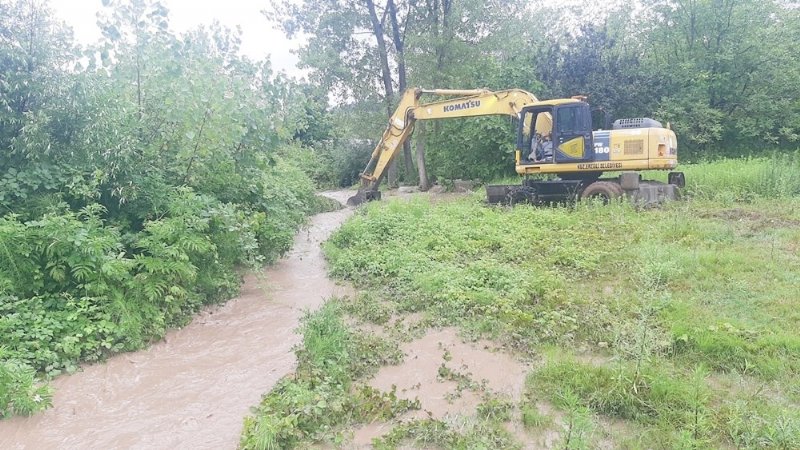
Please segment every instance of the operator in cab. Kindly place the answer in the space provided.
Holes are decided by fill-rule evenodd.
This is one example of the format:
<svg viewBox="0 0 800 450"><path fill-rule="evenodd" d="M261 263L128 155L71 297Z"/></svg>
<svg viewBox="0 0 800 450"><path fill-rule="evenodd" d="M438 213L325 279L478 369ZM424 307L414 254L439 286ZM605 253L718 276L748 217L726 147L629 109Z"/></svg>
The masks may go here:
<svg viewBox="0 0 800 450"><path fill-rule="evenodd" d="M531 151L529 159L535 162L552 162L553 154L553 145L551 135L550 133L541 134L537 132L531 142Z"/></svg>

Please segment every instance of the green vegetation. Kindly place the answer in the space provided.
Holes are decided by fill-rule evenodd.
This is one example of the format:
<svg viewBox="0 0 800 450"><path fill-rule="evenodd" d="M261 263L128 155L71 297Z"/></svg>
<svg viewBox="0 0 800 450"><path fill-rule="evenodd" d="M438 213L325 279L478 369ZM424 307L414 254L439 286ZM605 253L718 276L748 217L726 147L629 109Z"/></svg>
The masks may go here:
<svg viewBox="0 0 800 450"><path fill-rule="evenodd" d="M687 178L688 190L692 196L731 204L738 201L749 202L759 198L780 198L800 195L800 152L777 154L767 156L739 159L726 159L682 166Z"/></svg>
<svg viewBox="0 0 800 450"><path fill-rule="evenodd" d="M303 343L297 350L298 366L295 376L284 379L265 397L255 411L255 416L246 418L241 443L243 449L282 449L299 447L312 442L328 439L334 442L342 440L340 433L346 425L389 419L418 406L415 402L397 399L394 392L382 393L364 385L359 385L353 381L375 371L381 365L399 362L402 355L392 344L373 335L355 333L349 330L343 320L343 312L336 299L332 299L318 312L306 316L300 331L303 335Z"/></svg>
<svg viewBox="0 0 800 450"><path fill-rule="evenodd" d="M483 205L482 195L433 203L422 197L371 204L362 209L324 244L333 275L350 281L388 302L382 307L401 312L424 311L438 324L458 325L467 332L499 341L525 355L547 361L530 375L520 420L531 430L555 425L537 409L536 402L547 401L566 413L558 423L568 448L592 448L609 420L621 421L632 433L612 434L616 446L654 448L735 446L749 448L795 448L800 442L800 390L800 343L795 332L800 323L797 306L800 211L794 157L777 156L772 159L743 159L686 166L690 184L685 201L642 212L627 204L500 208ZM449 443L416 440L437 424L426 422L399 427L384 439L389 443L410 439L447 447ZM504 405L495 399L480 406L480 417L505 417ZM758 177L771 174L781 178L765 180ZM375 304L360 300L363 307Z"/></svg>
<svg viewBox="0 0 800 450"><path fill-rule="evenodd" d="M176 35L168 31L169 15L160 3L141 0L109 1L99 20L104 38L93 48L77 48L69 31L55 20L44 1L2 1L0 105L0 317L0 417L13 413L29 414L49 404L49 392L34 381L35 374L50 376L76 370L80 362L101 360L111 353L138 349L163 336L167 328L184 325L201 306L226 300L237 293L242 270L272 261L289 249L296 231L310 212L332 206L314 197L314 184L299 164L314 157L305 145L309 123L295 119L311 102L295 84L273 74L267 62L256 63L239 56L239 35L217 26Z"/></svg>
<svg viewBox="0 0 800 450"><path fill-rule="evenodd" d="M48 387L36 384L35 372L29 367L15 361L3 360L0 363L0 418L5 418L11 415L29 415L51 405L52 393ZM0 357L5 353L0 346Z"/></svg>
<svg viewBox="0 0 800 450"><path fill-rule="evenodd" d="M290 34L303 33L307 38L298 54L312 81L300 83L240 54L241 34L216 25L175 34L166 8L156 0L106 0L98 19L102 40L81 48L48 9L47 0L0 0L0 337L0 415L29 414L50 404L50 391L38 378L76 370L79 364L148 345L207 305L223 301L236 294L243 269L271 262L287 251L307 214L336 206L313 196L316 187L354 183L398 96L406 87L526 89L545 99L586 93L598 110L594 128L607 127L605 119L650 116L674 126L684 160L701 161L686 168L690 201L651 211L636 211L625 203L602 208L590 204L546 209L485 207L477 197L434 205L421 199L367 206L325 245L333 274L373 291L307 318L298 376L284 381L248 421L243 446L258 448L294 446L335 437L346 425L373 417L389 417L410 406L351 381L398 357L392 343L350 332L342 323L344 312L379 324L406 312L425 311L431 323L457 325L473 336L490 337L527 356L537 357L551 345L574 349L531 375L526 404L511 406L500 399L486 398L475 422L458 427L435 420L414 421L397 428L379 444L389 448L404 440L447 447L514 446L499 422L518 414L529 429L565 425L565 448L591 447L609 416L641 431L645 445L690 446L797 447L800 357L796 300L800 213L800 158L795 149L800 138L800 9L783 0L669 1L608 2L587 15L585 5L548 5L519 0L495 1L278 2L266 13ZM514 136L506 118L478 118L432 124L404 149L399 177L426 185L425 158L431 178L493 178L511 175ZM548 401L566 412L564 424L538 413L536 401ZM444 366L442 377L468 385L475 382ZM614 361L583 362L588 351Z"/></svg>
<svg viewBox="0 0 800 450"><path fill-rule="evenodd" d="M440 420L426 419L411 422L397 426L385 436L374 441L374 448L381 450L393 450L399 448L401 444L411 442L416 448L436 448L461 450L472 449L487 449L491 448L515 450L521 447L510 434L496 423L484 420L456 425L450 424Z"/></svg>
<svg viewBox="0 0 800 450"><path fill-rule="evenodd" d="M393 110L400 93L410 87L465 89L525 89L544 99L586 95L594 108L594 128L607 128L614 119L649 116L676 130L682 160L706 161L721 157L762 156L773 150L797 149L800 134L800 76L800 51L794 44L800 35L800 10L785 0L699 0L687 2L652 0L593 2L557 2L450 0L419 2L405 0L329 2L321 9L317 0L275 4L270 13L289 37L299 33L308 37L298 54L315 87L346 103L332 108L323 122L333 137L319 148L335 174L327 179L350 185L368 158L367 153L386 127L386 112ZM418 123L414 144L404 150L397 163L400 180L415 185L423 165L433 179L491 179L512 174L515 134L507 119L485 117L428 123L422 131Z"/></svg>

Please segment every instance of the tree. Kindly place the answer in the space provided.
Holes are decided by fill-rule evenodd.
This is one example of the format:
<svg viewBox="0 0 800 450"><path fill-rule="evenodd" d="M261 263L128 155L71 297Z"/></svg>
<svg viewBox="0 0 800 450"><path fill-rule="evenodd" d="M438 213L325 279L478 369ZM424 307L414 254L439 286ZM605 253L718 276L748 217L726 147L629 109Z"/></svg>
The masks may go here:
<svg viewBox="0 0 800 450"><path fill-rule="evenodd" d="M514 87L540 92L530 52L525 49L530 33L526 18L526 3L515 1L461 1L431 0L418 5L415 21L407 42L409 75L417 85L439 88L487 88L499 90ZM433 122L421 133L415 134L415 139L425 139L416 148L429 163L431 175L441 178L488 178L513 173L513 128L507 118L494 117Z"/></svg>
<svg viewBox="0 0 800 450"><path fill-rule="evenodd" d="M626 29L614 29L613 24L606 22L601 24L583 24L576 35L569 38L569 44L564 44L554 40L545 42L537 48L536 71L543 85L543 96L554 98L567 98L574 95L586 95L593 108L599 110L595 127L608 127L605 122L614 118L634 117L651 114L656 109L657 101L663 94L663 76L642 69L640 53L630 49L625 41Z"/></svg>
<svg viewBox="0 0 800 450"><path fill-rule="evenodd" d="M314 82L328 90L338 101L361 103L380 101L384 106L387 116L391 114L395 105L396 94L407 89L407 71L405 61L405 37L413 16L415 2L390 0L378 5L374 0L351 2L332 0L320 3L308 0L301 3L277 6L266 15L279 22L287 35L292 36L296 33L303 33L309 36L308 42L300 51L301 67L311 69L311 77ZM410 146L404 146L404 168L407 176L413 173L413 164ZM371 130L373 135L380 132Z"/></svg>
<svg viewBox="0 0 800 450"><path fill-rule="evenodd" d="M162 336L168 327L182 324L203 305L232 297L241 282L239 268L273 260L289 249L297 228L316 204L311 180L299 167L309 153L297 143L324 138L296 119L319 107L306 101L296 83L272 75L268 62L256 63L238 56L239 35L216 25L177 35L168 31L168 11L156 0L107 1L103 17L104 43L88 49L76 49L69 32L54 20L44 1L0 1L0 146L0 388L0 414L27 413L48 406L49 392L33 385L35 370L53 375L115 352L137 349Z"/></svg>
<svg viewBox="0 0 800 450"><path fill-rule="evenodd" d="M781 2L748 0L698 0L675 2L653 0L645 2L653 13L648 22L652 32L647 41L650 69L666 74L670 93L661 103L659 111L684 132L678 134L684 143L707 152L720 146L729 154L750 145L784 145L797 140L798 105L791 100L800 94L800 81L792 75L797 73L800 53L793 43L798 36L798 14L796 8L784 7Z"/></svg>
<svg viewBox="0 0 800 450"><path fill-rule="evenodd" d="M55 189L56 185L73 177L75 171L60 164L63 160L64 143L74 136L81 123L75 113L76 95L72 81L64 69L72 64L77 55L70 33L64 25L54 20L46 2L38 0L0 1L0 12L4 19L0 26L0 121L0 206L6 206L14 200L28 198L39 189Z"/></svg>

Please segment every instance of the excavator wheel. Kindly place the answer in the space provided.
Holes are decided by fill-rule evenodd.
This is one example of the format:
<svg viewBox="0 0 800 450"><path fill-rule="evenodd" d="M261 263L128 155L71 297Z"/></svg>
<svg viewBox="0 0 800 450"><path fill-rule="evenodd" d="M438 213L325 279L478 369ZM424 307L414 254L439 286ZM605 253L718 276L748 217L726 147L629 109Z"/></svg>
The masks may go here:
<svg viewBox="0 0 800 450"><path fill-rule="evenodd" d="M621 197L624 192L622 188L618 183L606 181L596 181L588 186L582 191L580 196L581 200L597 199L603 202L603 204L607 204L613 200Z"/></svg>

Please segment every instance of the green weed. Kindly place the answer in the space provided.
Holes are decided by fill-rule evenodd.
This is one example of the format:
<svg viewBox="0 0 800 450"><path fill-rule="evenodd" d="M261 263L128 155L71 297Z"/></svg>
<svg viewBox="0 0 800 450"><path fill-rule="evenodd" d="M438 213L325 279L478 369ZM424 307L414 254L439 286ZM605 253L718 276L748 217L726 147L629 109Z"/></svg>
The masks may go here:
<svg viewBox="0 0 800 450"><path fill-rule="evenodd" d="M665 421L677 428L684 428L691 424L697 408L704 407L697 404L696 386L663 368L653 366L639 367L637 372L636 364L620 362L611 367L597 366L567 360L549 363L539 371L535 373L529 381L531 388L535 385L548 394L551 401L558 406L568 409L573 404L569 402L575 395L585 405L600 413L610 416L650 424Z"/></svg>
<svg viewBox="0 0 800 450"><path fill-rule="evenodd" d="M687 182L687 193L691 196L714 200L727 204L744 201L751 202L759 198L782 198L800 195L800 153L776 153L770 156L734 159L723 159L714 161L680 165L680 170L685 173Z"/></svg>
<svg viewBox="0 0 800 450"><path fill-rule="evenodd" d="M521 407L521 420L526 429L532 430L539 429L549 426L552 422L552 418L550 416L546 415L539 411L535 404L525 402Z"/></svg>
<svg viewBox="0 0 800 450"><path fill-rule="evenodd" d="M0 418L5 418L14 415L30 415L52 405L52 389L38 382L35 371L31 368L17 361L5 359L4 349L0 346Z"/></svg>
<svg viewBox="0 0 800 450"><path fill-rule="evenodd" d="M300 331L303 335L303 343L297 350L298 366L295 377L284 379L264 398L251 417L246 417L240 445L246 449L294 448L311 442L334 437L340 428L348 424L390 419L410 409L419 408L419 403L398 399L394 391L382 393L367 386L355 386L353 382L383 364L399 362L402 355L396 347L374 336L363 336L349 331L343 321L342 310L337 301L331 301L318 311L305 317Z"/></svg>
<svg viewBox="0 0 800 450"><path fill-rule="evenodd" d="M410 443L416 448L438 448L459 450L499 448L513 450L521 447L506 430L501 427L498 423L490 421L483 421L459 423L453 423L431 419L417 420L398 425L386 435L373 441L374 448L378 450L395 450L405 443Z"/></svg>
<svg viewBox="0 0 800 450"><path fill-rule="evenodd" d="M482 419L498 422L506 422L510 420L514 409L514 404L510 400L488 395L487 394L477 408L477 416Z"/></svg>
<svg viewBox="0 0 800 450"><path fill-rule="evenodd" d="M800 415L797 408L783 409L767 406L755 398L737 399L725 405L719 418L731 441L739 448L761 448L792 449L800 447Z"/></svg>
<svg viewBox="0 0 800 450"><path fill-rule="evenodd" d="M564 449L577 450L587 449L591 448L592 436L595 426L592 419L590 409L582 404L581 400L577 395L567 388L561 394L560 402L566 410L566 414L563 428L561 445Z"/></svg>
<svg viewBox="0 0 800 450"><path fill-rule="evenodd" d="M496 339L532 357L547 347L594 349L615 359L609 367L603 363L551 362L535 377L542 386L550 386L549 399L567 411L560 387L567 387L591 413L613 417L641 428L639 443L645 447L660 442L689 447L706 447L735 442L733 436L775 436L774 441L794 429L791 408L772 397L757 400L767 412L747 419L739 432L734 432L735 419L722 419L715 405L728 405L741 400L737 394L712 390L705 379L713 373L730 372L753 377L753 383L772 382L778 394L795 399L800 366L800 349L795 331L800 324L796 303L800 213L800 199L785 192L772 199L754 194L759 188L732 177L719 183L739 192L729 199L697 194L689 200L648 211L636 211L625 203L601 207L583 203L570 208L486 207L478 196L434 204L422 198L366 205L324 245L333 275L350 280L382 301L380 310L371 303L360 305L365 315L391 308L400 311L424 311L434 324L461 326L468 334ZM747 164L740 161L704 165L692 170L724 171ZM771 417L784 417L774 432L760 426ZM529 412L528 424L540 422L535 412Z"/></svg>
<svg viewBox="0 0 800 450"><path fill-rule="evenodd" d="M359 292L352 300L345 300L343 303L344 310L349 314L366 322L382 325L386 324L392 316L394 312L393 304L382 300L373 292Z"/></svg>

